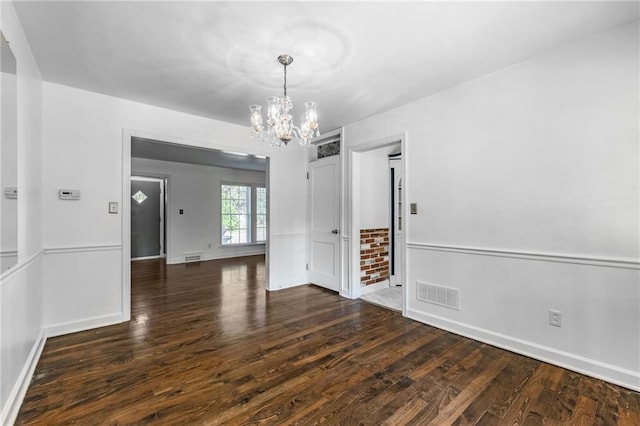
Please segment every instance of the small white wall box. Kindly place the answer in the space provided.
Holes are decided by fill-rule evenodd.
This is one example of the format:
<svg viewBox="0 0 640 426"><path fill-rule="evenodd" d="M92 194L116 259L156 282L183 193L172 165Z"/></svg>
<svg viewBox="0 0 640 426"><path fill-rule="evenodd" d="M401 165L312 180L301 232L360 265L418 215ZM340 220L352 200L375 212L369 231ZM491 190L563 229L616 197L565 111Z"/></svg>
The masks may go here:
<svg viewBox="0 0 640 426"><path fill-rule="evenodd" d="M62 200L78 200L81 198L81 194L80 190L65 189L61 189L58 191L59 199Z"/></svg>
<svg viewBox="0 0 640 426"><path fill-rule="evenodd" d="M17 187L5 187L4 190L4 194L5 198L10 199L17 199L18 197L18 191Z"/></svg>

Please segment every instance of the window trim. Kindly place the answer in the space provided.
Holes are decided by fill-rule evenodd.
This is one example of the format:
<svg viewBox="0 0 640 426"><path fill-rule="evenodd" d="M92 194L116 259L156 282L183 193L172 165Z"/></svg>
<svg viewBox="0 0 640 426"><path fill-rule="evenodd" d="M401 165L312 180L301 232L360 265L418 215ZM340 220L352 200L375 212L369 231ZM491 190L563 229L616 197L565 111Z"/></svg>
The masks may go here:
<svg viewBox="0 0 640 426"><path fill-rule="evenodd" d="M267 209L267 192L266 185L257 184L252 186L252 200L255 207L251 212L252 228L252 244L265 244L268 236L267 228L268 230L267 221L268 214ZM257 233L258 225L257 227L258 205L258 198L257 194L259 188L263 188L265 191L265 227L264 225L265 232L265 236L264 240L257 240Z"/></svg>
<svg viewBox="0 0 640 426"><path fill-rule="evenodd" d="M257 229L257 188L264 188L267 192L267 187L266 183L231 182L232 181L219 181L219 187L218 200L220 204L219 213L218 227L220 234L218 241L221 248L233 247L262 246L266 245L268 237L268 206L266 209L265 215L267 219L265 226L265 240L260 241L256 241ZM232 243L224 244L222 240L223 235L222 228L223 230L222 221L223 216L222 201L222 186L233 186L250 187L249 216L250 225L247 229L249 233L250 241L242 243ZM267 194L267 200L265 200L268 204L268 191Z"/></svg>

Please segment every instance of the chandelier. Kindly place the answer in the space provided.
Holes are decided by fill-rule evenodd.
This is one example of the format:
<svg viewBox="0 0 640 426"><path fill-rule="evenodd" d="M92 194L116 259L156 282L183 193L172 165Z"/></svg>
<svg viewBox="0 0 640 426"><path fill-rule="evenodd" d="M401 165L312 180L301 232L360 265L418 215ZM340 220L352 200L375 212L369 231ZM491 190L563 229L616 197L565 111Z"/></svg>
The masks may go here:
<svg viewBox="0 0 640 426"><path fill-rule="evenodd" d="M317 102L305 102L306 111L300 120L300 128L294 125L291 113L293 106L291 99L287 95L286 79L287 75L287 66L293 62L293 57L287 54L278 55L278 61L284 66L284 97L272 96L267 98L267 129L263 128L262 105L251 105L251 138L267 142L276 147L286 145L292 140L296 140L302 145L308 146L313 138L319 136L319 126L317 120Z"/></svg>

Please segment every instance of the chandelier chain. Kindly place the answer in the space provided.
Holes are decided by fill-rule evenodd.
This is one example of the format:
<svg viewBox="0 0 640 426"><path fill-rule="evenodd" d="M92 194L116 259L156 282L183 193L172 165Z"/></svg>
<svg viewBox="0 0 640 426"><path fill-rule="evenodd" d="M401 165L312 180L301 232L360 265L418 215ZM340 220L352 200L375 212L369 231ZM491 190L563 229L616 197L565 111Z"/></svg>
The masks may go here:
<svg viewBox="0 0 640 426"><path fill-rule="evenodd" d="M285 63L284 68L284 97L288 96L287 95L287 66Z"/></svg>

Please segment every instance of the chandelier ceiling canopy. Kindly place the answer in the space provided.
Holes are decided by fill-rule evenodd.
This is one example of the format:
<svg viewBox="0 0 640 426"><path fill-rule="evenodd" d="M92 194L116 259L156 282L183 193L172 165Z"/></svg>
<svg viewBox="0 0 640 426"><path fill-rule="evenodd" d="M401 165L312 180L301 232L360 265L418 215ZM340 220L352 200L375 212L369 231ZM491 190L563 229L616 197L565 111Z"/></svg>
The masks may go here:
<svg viewBox="0 0 640 426"><path fill-rule="evenodd" d="M317 119L317 102L305 102L306 112L300 119L300 128L294 125L291 113L293 106L292 100L287 95L287 68L293 61L293 57L287 54L278 55L278 61L284 66L284 92L282 97L272 96L267 98L267 116L265 128L261 111L262 105L251 105L251 138L267 142L274 146L286 145L294 139L302 145L308 146L313 138L319 136L319 127Z"/></svg>

